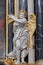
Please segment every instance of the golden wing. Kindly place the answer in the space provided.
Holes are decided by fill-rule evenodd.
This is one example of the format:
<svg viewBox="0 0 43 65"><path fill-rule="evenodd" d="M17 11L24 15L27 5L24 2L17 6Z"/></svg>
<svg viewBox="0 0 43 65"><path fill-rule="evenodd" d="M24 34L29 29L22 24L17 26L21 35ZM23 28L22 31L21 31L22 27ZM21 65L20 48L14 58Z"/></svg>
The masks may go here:
<svg viewBox="0 0 43 65"><path fill-rule="evenodd" d="M36 27L36 17L37 16L33 15L33 18L30 19L27 24L26 23L27 28L32 35L34 34Z"/></svg>
<svg viewBox="0 0 43 65"><path fill-rule="evenodd" d="M34 44L33 46L33 35L35 31L36 27L36 19L35 15L32 16L34 17L30 19L26 25L28 30L29 30L29 34L30 36L28 46L29 44L29 47L33 48Z"/></svg>

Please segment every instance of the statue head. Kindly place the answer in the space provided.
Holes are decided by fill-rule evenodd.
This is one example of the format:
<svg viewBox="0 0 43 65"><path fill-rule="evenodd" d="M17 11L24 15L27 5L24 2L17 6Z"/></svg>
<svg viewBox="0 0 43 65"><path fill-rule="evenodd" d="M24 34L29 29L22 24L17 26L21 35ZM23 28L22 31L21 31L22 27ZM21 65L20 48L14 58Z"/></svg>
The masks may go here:
<svg viewBox="0 0 43 65"><path fill-rule="evenodd" d="M31 13L30 15L30 19L34 19L32 18L36 19L36 18L35 14Z"/></svg>
<svg viewBox="0 0 43 65"><path fill-rule="evenodd" d="M19 13L18 17L20 18L24 18L28 15L27 14L25 10L20 10Z"/></svg>

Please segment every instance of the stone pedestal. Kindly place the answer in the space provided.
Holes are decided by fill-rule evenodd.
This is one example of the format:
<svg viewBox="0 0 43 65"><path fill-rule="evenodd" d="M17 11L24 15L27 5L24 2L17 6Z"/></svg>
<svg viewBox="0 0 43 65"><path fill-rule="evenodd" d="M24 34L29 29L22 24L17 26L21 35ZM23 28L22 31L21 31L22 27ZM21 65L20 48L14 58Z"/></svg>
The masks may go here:
<svg viewBox="0 0 43 65"><path fill-rule="evenodd" d="M29 48L29 50L28 61L29 64L33 63L34 65L35 61L35 49Z"/></svg>

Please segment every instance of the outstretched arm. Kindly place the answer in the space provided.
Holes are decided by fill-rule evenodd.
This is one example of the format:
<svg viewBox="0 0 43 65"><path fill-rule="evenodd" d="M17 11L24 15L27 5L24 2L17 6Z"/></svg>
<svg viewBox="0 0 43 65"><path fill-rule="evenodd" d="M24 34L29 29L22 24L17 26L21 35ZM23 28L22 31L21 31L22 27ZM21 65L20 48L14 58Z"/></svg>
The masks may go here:
<svg viewBox="0 0 43 65"><path fill-rule="evenodd" d="M20 19L17 18L13 15L9 15L9 18L12 18L15 22L20 23L26 23L28 21L24 18Z"/></svg>

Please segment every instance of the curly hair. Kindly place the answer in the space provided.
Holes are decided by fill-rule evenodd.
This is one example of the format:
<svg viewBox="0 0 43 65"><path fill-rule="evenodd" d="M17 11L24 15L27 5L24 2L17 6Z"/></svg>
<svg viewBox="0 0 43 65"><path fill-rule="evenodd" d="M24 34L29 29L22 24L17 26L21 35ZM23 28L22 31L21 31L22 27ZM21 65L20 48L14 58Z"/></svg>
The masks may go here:
<svg viewBox="0 0 43 65"><path fill-rule="evenodd" d="M18 13L18 19L19 17L21 12L24 12L24 16L26 19L27 15L27 12L24 10L20 10Z"/></svg>

